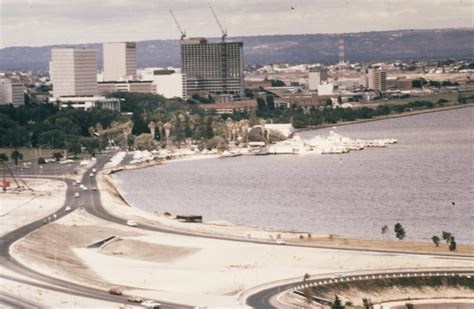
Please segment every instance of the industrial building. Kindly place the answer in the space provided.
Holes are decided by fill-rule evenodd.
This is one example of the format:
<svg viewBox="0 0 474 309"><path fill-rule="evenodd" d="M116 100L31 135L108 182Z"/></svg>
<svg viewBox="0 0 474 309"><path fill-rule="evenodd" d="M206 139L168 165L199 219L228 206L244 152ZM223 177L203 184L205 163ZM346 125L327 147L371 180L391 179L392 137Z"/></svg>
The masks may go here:
<svg viewBox="0 0 474 309"><path fill-rule="evenodd" d="M20 106L25 104L25 88L23 84L19 82L12 80L8 78L0 78L0 104L13 104L14 107Z"/></svg>
<svg viewBox="0 0 474 309"><path fill-rule="evenodd" d="M137 78L136 44L137 43L132 42L122 42L118 43L103 43L103 54L104 66L103 77L104 81L111 81L134 80Z"/></svg>
<svg viewBox="0 0 474 309"><path fill-rule="evenodd" d="M95 49L75 48L53 48L51 53L50 72L50 78L53 85L53 97L72 96L92 96L98 94L97 85L97 53Z"/></svg>
<svg viewBox="0 0 474 309"><path fill-rule="evenodd" d="M192 94L206 92L212 94L228 94L243 97L244 88L243 63L243 42L225 42L225 41L214 43L209 42L204 38L193 38L181 40L181 63L182 73L186 75L185 84L186 97L190 97Z"/></svg>

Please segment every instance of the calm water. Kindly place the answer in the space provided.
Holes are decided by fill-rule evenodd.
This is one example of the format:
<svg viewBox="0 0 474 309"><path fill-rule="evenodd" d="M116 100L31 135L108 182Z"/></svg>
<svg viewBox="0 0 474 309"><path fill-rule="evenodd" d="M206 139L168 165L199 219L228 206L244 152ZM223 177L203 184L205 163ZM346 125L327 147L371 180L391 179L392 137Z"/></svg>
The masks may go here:
<svg viewBox="0 0 474 309"><path fill-rule="evenodd" d="M381 238L381 226L385 224L390 227L389 238L393 238L393 225L399 221L405 228L408 239L427 240L444 230L452 232L459 242L474 242L474 183L473 179L474 137L473 108L461 109L338 127L335 132L353 138L397 138L400 143L386 148L372 148L340 155L292 155L241 157L178 162L174 162L142 170L127 171L118 174L121 189L131 203L144 209L161 213L168 211L174 214L202 214L205 220L227 220L237 224L372 238ZM301 137L309 139L316 135L327 135L330 129L323 129L299 133Z"/></svg>

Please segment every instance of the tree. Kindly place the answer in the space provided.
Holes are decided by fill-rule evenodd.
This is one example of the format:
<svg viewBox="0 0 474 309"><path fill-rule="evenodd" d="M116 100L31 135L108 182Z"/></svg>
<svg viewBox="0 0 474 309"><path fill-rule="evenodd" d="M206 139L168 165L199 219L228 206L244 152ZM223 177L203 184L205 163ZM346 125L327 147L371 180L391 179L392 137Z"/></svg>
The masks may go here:
<svg viewBox="0 0 474 309"><path fill-rule="evenodd" d="M394 231L396 235L395 236L400 240L404 239L406 235L406 233L403 227L400 223L396 223L398 224L395 224Z"/></svg>
<svg viewBox="0 0 474 309"><path fill-rule="evenodd" d="M53 154L53 158L57 161L61 161L59 160L63 157L63 153L61 152L54 152Z"/></svg>
<svg viewBox="0 0 474 309"><path fill-rule="evenodd" d="M272 95L267 95L266 99L267 105L268 110L272 111L275 110L275 106L274 99Z"/></svg>
<svg viewBox="0 0 474 309"><path fill-rule="evenodd" d="M442 233L442 239L446 241L446 243L450 243L452 236L452 234L450 232L444 231Z"/></svg>
<svg viewBox="0 0 474 309"><path fill-rule="evenodd" d="M335 299L331 307L331 309L342 309L345 307L342 304L341 300L340 299L337 295L335 295Z"/></svg>
<svg viewBox="0 0 474 309"><path fill-rule="evenodd" d="M266 105L264 99L259 97L258 99L257 97L257 109L259 112L263 112L266 111Z"/></svg>
<svg viewBox="0 0 474 309"><path fill-rule="evenodd" d="M303 282L305 282L310 278L310 274L309 273L305 273L303 277Z"/></svg>
<svg viewBox="0 0 474 309"><path fill-rule="evenodd" d="M372 309L373 307L373 305L370 300L371 299L363 298L363 305L364 309Z"/></svg>
<svg viewBox="0 0 474 309"><path fill-rule="evenodd" d="M18 165L18 160L22 160L23 158L23 154L16 149L15 150L14 149L10 155L10 157L13 161L14 159L15 165Z"/></svg>
<svg viewBox="0 0 474 309"><path fill-rule="evenodd" d="M440 238L439 237L435 235L435 236L432 237L432 239L433 243L437 246L435 247L438 247L440 242Z"/></svg>
<svg viewBox="0 0 474 309"><path fill-rule="evenodd" d="M381 231L382 235L386 234L386 233L388 230L388 226L387 225L383 225L381 229Z"/></svg>
<svg viewBox="0 0 474 309"><path fill-rule="evenodd" d="M454 236L451 236L450 244L449 249L451 251L456 251L456 242Z"/></svg>
<svg viewBox="0 0 474 309"><path fill-rule="evenodd" d="M9 159L7 155L3 153L0 153L0 161L7 162Z"/></svg>
<svg viewBox="0 0 474 309"><path fill-rule="evenodd" d="M37 161L38 164L41 165L46 164L46 162L44 158L40 157L39 157Z"/></svg>
<svg viewBox="0 0 474 309"><path fill-rule="evenodd" d="M406 303L405 305L407 309L413 309L414 307L415 306L411 303Z"/></svg>

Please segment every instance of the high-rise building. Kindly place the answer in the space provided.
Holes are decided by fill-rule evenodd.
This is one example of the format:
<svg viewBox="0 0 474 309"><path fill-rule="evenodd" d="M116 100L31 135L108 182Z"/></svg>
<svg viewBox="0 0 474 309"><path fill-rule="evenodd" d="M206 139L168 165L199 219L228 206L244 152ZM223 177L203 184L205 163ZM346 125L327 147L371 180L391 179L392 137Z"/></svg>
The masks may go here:
<svg viewBox="0 0 474 309"><path fill-rule="evenodd" d="M321 67L321 68L310 69L308 77L308 89L312 91L314 91L318 90L318 85L319 85L323 82L327 81L328 77L328 72L326 68Z"/></svg>
<svg viewBox="0 0 474 309"><path fill-rule="evenodd" d="M371 68L368 71L368 88L373 90L377 90L378 91L383 92L387 90L387 74L385 71L377 69Z"/></svg>
<svg viewBox="0 0 474 309"><path fill-rule="evenodd" d="M95 49L75 48L53 48L51 53L50 72L50 78L53 85L53 97L72 96L91 96L97 94L97 53Z"/></svg>
<svg viewBox="0 0 474 309"><path fill-rule="evenodd" d="M119 43L103 43L103 52L104 68L103 77L104 81L136 80L137 75L136 52L136 43L132 42L123 42Z"/></svg>
<svg viewBox="0 0 474 309"><path fill-rule="evenodd" d="M229 94L243 96L244 87L243 76L243 42L226 42L210 43L204 38L193 38L181 41L181 64L182 72L185 76L185 81L186 96L188 97L195 93L200 93L204 92L216 94Z"/></svg>
<svg viewBox="0 0 474 309"><path fill-rule="evenodd" d="M2 78L0 81L0 104L12 104L16 107L25 104L25 88L23 84L19 82L6 78Z"/></svg>
<svg viewBox="0 0 474 309"><path fill-rule="evenodd" d="M181 98L185 98L186 94L185 87L185 77L180 71L173 69L149 68L144 68L139 74L139 79L144 80L153 81L154 88L154 92L167 98L172 98L176 97Z"/></svg>

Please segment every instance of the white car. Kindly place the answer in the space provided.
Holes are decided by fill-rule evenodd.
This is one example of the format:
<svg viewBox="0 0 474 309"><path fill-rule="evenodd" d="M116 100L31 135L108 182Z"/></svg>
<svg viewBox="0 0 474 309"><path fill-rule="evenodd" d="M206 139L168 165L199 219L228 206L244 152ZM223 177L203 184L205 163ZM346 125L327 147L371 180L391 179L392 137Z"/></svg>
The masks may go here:
<svg viewBox="0 0 474 309"><path fill-rule="evenodd" d="M83 192L84 191L87 191L88 189L88 188L84 186L85 187L82 187Z"/></svg>
<svg viewBox="0 0 474 309"><path fill-rule="evenodd" d="M128 220L126 224L129 226L133 227L137 227L138 226L137 222L136 222L133 220Z"/></svg>
<svg viewBox="0 0 474 309"><path fill-rule="evenodd" d="M94 173L96 173L96 168L93 168L92 171Z"/></svg>
<svg viewBox="0 0 474 309"><path fill-rule="evenodd" d="M66 213L67 212L71 211L72 208L70 206L66 206L65 209Z"/></svg>
<svg viewBox="0 0 474 309"><path fill-rule="evenodd" d="M284 245L285 243L285 241L281 239L277 239L275 243L279 245Z"/></svg>
<svg viewBox="0 0 474 309"><path fill-rule="evenodd" d="M152 300L146 300L142 302L141 305L147 308L151 308L158 309L160 308L161 304Z"/></svg>
<svg viewBox="0 0 474 309"><path fill-rule="evenodd" d="M78 198L80 195L77 191L74 195L75 198Z"/></svg>
<svg viewBox="0 0 474 309"><path fill-rule="evenodd" d="M89 176L92 177L94 176L94 173L90 173Z"/></svg>

